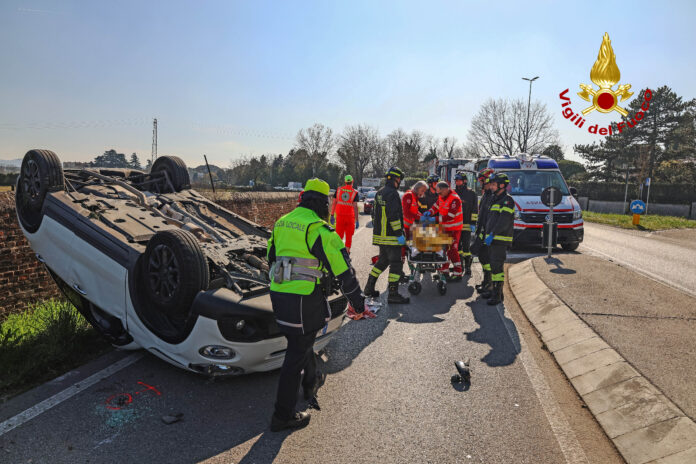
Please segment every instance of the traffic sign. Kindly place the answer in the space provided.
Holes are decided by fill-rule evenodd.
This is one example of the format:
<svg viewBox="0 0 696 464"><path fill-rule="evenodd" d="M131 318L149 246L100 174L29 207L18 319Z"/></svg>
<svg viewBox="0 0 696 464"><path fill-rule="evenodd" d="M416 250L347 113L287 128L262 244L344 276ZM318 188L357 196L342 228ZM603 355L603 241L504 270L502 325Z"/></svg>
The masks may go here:
<svg viewBox="0 0 696 464"><path fill-rule="evenodd" d="M562 195L560 190L556 187L551 186L543 190L541 194L541 200L543 204L550 207L554 207L561 203L562 199Z"/></svg>
<svg viewBox="0 0 696 464"><path fill-rule="evenodd" d="M645 203L643 201L639 200L633 200L630 204L630 209L633 214L644 214L646 207Z"/></svg>

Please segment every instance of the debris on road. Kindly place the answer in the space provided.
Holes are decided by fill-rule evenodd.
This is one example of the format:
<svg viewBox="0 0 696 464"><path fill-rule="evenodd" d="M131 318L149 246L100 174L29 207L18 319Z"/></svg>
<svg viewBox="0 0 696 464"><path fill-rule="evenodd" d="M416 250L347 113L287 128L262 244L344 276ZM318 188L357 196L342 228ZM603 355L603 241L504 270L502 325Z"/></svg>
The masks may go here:
<svg viewBox="0 0 696 464"><path fill-rule="evenodd" d="M178 414L170 415L166 415L161 418L163 422L164 423L168 425L175 423L181 420L183 416L183 413L176 413Z"/></svg>
<svg viewBox="0 0 696 464"><path fill-rule="evenodd" d="M455 366L459 374L454 374L451 378L452 383L459 383L466 382L466 383L470 382L471 377L470 364L470 360L468 357L466 361L455 361Z"/></svg>

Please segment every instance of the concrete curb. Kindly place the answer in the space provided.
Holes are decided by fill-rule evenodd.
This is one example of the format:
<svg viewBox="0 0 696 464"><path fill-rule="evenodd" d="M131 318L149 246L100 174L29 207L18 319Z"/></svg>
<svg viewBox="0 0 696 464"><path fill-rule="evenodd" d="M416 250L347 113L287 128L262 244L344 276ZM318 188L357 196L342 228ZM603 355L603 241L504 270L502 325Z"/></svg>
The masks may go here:
<svg viewBox="0 0 696 464"><path fill-rule="evenodd" d="M696 462L696 424L635 369L553 293L536 274L531 259L510 267L508 272L510 287L520 306L576 390L628 464L686 464Z"/></svg>

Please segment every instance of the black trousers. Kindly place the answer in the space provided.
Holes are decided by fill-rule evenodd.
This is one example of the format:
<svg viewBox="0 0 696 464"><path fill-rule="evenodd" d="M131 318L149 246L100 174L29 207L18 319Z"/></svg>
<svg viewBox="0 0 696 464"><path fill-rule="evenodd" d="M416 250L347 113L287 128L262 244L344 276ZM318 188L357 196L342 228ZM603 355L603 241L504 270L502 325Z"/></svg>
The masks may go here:
<svg viewBox="0 0 696 464"><path fill-rule="evenodd" d="M466 224L464 229L462 230L459 243L459 254L462 258L467 256L471 256L471 237L472 233Z"/></svg>
<svg viewBox="0 0 696 464"><path fill-rule="evenodd" d="M313 347L318 331L313 331L302 335L298 334L284 334L288 342L285 358L281 368L274 415L281 420L290 420L294 415L300 384L306 390L313 388L317 377L317 368L316 359ZM300 374L304 369L304 377Z"/></svg>
<svg viewBox="0 0 696 464"><path fill-rule="evenodd" d="M379 245L379 256L377 261L371 271L370 275L377 277L389 266L389 281L390 283L398 281L403 272L403 263L401 259L402 253L401 254L402 246L400 245L393 246L391 245Z"/></svg>
<svg viewBox="0 0 696 464"><path fill-rule="evenodd" d="M506 259L507 245L493 243L488 247L489 251L491 278L493 282L499 281L504 282L504 264Z"/></svg>

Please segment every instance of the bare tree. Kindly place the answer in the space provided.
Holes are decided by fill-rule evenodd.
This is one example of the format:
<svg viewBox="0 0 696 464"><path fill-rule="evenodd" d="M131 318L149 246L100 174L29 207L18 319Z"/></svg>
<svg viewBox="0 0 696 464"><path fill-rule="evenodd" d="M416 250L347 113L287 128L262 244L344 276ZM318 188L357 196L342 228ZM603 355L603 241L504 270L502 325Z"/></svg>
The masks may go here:
<svg viewBox="0 0 696 464"><path fill-rule="evenodd" d="M529 114L529 127L527 131L527 103L522 100L489 99L481 107L472 120L466 152L486 156L494 156L504 154L514 155L520 152L526 145L528 153L539 153L547 146L558 142L558 133L553 127L551 115L545 105L535 101L531 106Z"/></svg>
<svg viewBox="0 0 696 464"><path fill-rule="evenodd" d="M335 146L335 141L332 129L316 122L312 127L305 129L301 129L296 136L296 148L303 150L307 153L308 160L312 168L312 176L315 176L317 171L326 164Z"/></svg>
<svg viewBox="0 0 696 464"><path fill-rule="evenodd" d="M445 137L442 141L442 152L445 157L451 159L460 157L463 153L463 151L457 144L457 139L454 137Z"/></svg>
<svg viewBox="0 0 696 464"><path fill-rule="evenodd" d="M354 176L357 185L360 185L365 174L369 167L373 170L378 169L381 165L386 163L387 152L376 128L366 125L354 125L352 126L347 126L339 138L339 146L337 152L337 156L346 171Z"/></svg>

